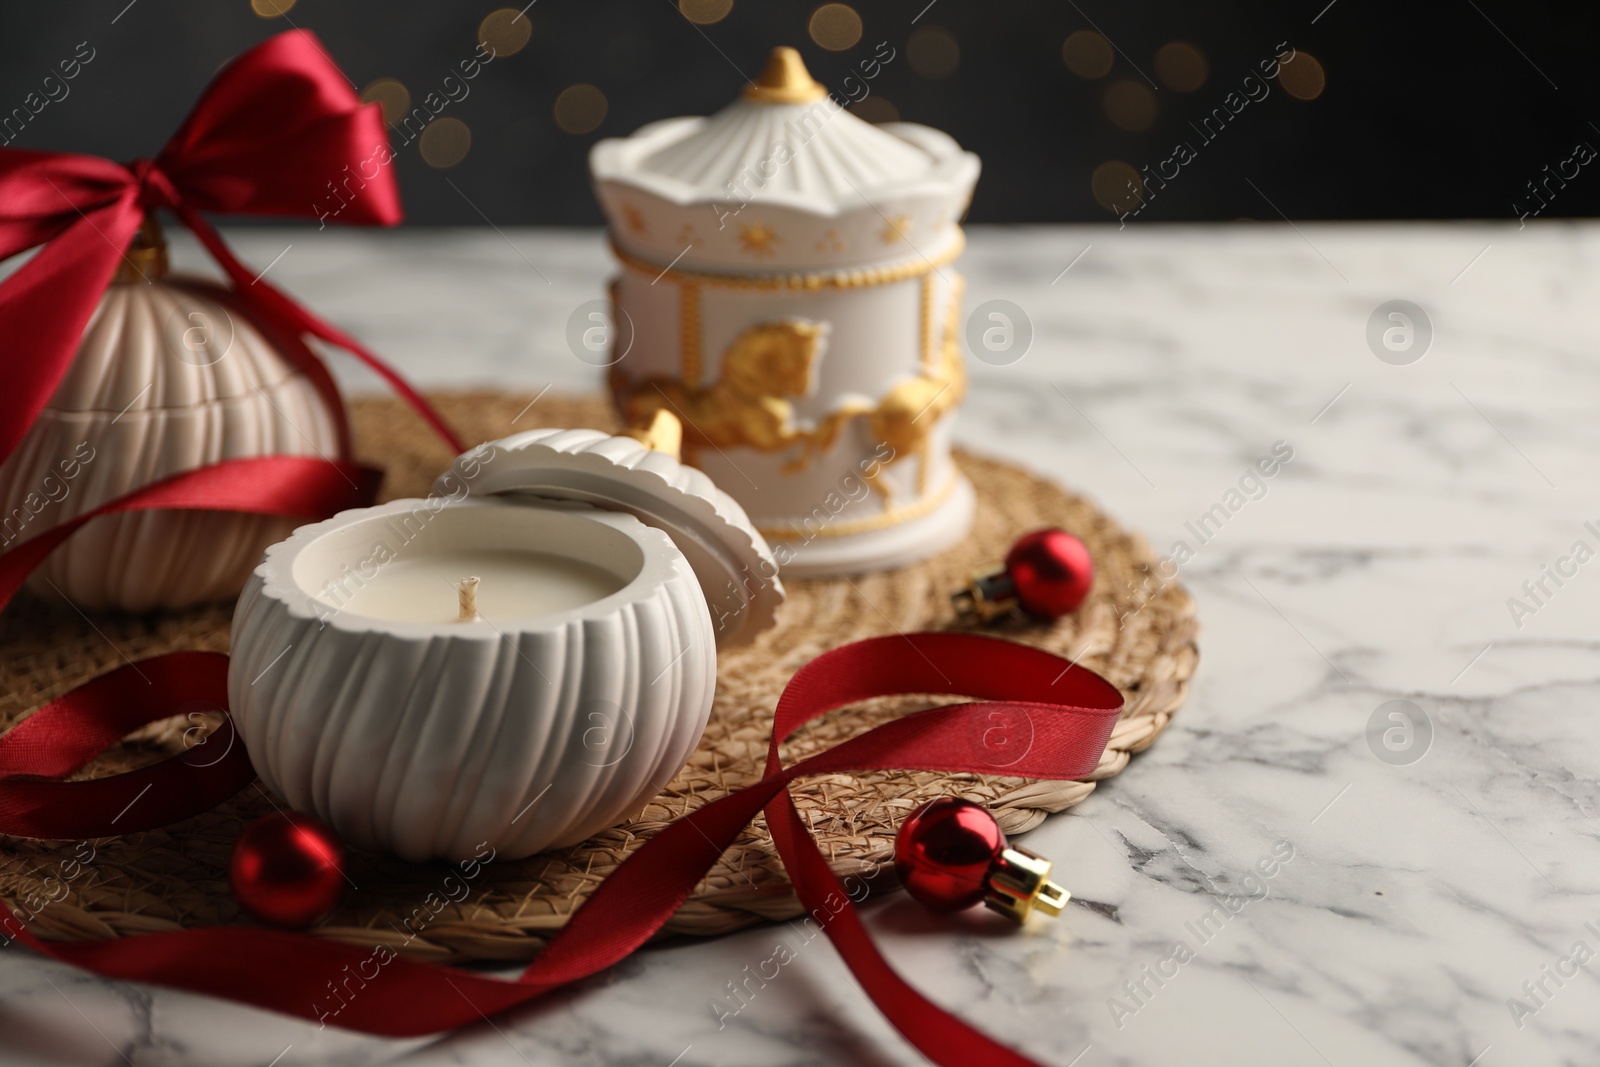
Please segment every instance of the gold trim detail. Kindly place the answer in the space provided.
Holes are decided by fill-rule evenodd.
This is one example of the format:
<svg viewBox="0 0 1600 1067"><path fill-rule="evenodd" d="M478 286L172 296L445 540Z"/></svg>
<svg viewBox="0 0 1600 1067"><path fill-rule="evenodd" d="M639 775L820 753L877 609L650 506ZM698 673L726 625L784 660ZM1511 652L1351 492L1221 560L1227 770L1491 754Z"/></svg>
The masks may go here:
<svg viewBox="0 0 1600 1067"><path fill-rule="evenodd" d="M845 245L840 238L836 229L829 229L822 236L815 246L818 252L841 252L845 250Z"/></svg>
<svg viewBox="0 0 1600 1067"><path fill-rule="evenodd" d="M111 284L149 283L165 277L169 269L168 251L162 228L153 213L146 213L140 228L119 262Z"/></svg>
<svg viewBox="0 0 1600 1067"><path fill-rule="evenodd" d="M964 233L958 229L950 245L933 258L920 258L884 267L781 275L745 275L697 271L663 266L626 251L611 236L610 241L612 252L622 265L657 279L666 278L681 284L697 284L715 288L770 290L792 289L796 290L849 289L891 284L923 276L955 260L965 248Z"/></svg>
<svg viewBox="0 0 1600 1067"><path fill-rule="evenodd" d="M885 216L885 225L879 232L879 237L883 244L888 245L896 244L906 237L911 225L911 216L907 214L901 214L891 218Z"/></svg>
<svg viewBox="0 0 1600 1067"><path fill-rule="evenodd" d="M767 257L775 255L774 245L782 243L782 239L773 228L758 219L748 225L736 223L742 251L758 258Z"/></svg>
<svg viewBox="0 0 1600 1067"><path fill-rule="evenodd" d="M934 423L949 408L959 404L964 395L966 386L965 364L960 351L959 330L961 305L964 294L964 277L958 274L950 283L946 299L946 317L942 334L938 342L934 342L934 303L936 292L932 274L924 277L925 323L924 376L946 386L927 403L930 409L934 408ZM927 492L928 457L924 447L919 454L918 493ZM952 399L944 395L947 390L956 393Z"/></svg>
<svg viewBox="0 0 1600 1067"><path fill-rule="evenodd" d="M774 48L761 75L744 89L743 94L747 99L763 103L786 104L810 103L827 95L826 89L814 80L807 69L798 51L791 47L780 46Z"/></svg>
<svg viewBox="0 0 1600 1067"><path fill-rule="evenodd" d="M944 487L913 502L896 508L890 508L874 516L823 526L813 533L800 524L790 526L758 525L757 530L765 539L782 541L847 536L895 526L930 513L945 502L953 492L959 477L953 473Z"/></svg>
<svg viewBox="0 0 1600 1067"><path fill-rule="evenodd" d="M702 349L700 293L698 284L689 283L680 286L680 371L681 381L690 388L697 388L701 385L702 367Z"/></svg>

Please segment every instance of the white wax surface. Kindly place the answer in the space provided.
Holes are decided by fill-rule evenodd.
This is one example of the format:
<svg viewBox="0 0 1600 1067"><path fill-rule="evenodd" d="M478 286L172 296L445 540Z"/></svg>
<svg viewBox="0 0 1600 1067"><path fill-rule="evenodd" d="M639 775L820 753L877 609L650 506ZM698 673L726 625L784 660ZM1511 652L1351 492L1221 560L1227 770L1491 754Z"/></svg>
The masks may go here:
<svg viewBox="0 0 1600 1067"><path fill-rule="evenodd" d="M357 575L346 576L342 586L352 594L335 598L324 592L321 598L340 610L366 616L399 621L484 626L564 611L596 601L617 591L625 583L610 572L589 563L549 554L505 549L454 549L444 552L405 556L381 565L373 578L364 581ZM459 622L457 582L469 576L478 576L477 605L480 622Z"/></svg>

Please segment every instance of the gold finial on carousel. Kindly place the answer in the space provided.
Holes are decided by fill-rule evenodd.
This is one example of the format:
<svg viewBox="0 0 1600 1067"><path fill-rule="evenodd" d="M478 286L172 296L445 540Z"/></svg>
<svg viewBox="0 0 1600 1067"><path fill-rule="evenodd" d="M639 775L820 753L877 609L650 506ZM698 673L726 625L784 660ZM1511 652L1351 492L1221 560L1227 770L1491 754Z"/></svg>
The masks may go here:
<svg viewBox="0 0 1600 1067"><path fill-rule="evenodd" d="M153 212L145 215L141 227L123 256L112 279L113 283L152 282L164 277L168 272L168 258L167 247L161 227Z"/></svg>
<svg viewBox="0 0 1600 1067"><path fill-rule="evenodd" d="M683 433L681 423L675 414L663 408L655 412L648 426L626 430L625 435L639 441L649 449L665 453L675 458L681 458L681 450Z"/></svg>
<svg viewBox="0 0 1600 1067"><path fill-rule="evenodd" d="M761 75L743 90L747 98L766 103L785 104L808 103L822 98L827 95L826 89L812 78L798 51L791 47L781 46L773 49Z"/></svg>

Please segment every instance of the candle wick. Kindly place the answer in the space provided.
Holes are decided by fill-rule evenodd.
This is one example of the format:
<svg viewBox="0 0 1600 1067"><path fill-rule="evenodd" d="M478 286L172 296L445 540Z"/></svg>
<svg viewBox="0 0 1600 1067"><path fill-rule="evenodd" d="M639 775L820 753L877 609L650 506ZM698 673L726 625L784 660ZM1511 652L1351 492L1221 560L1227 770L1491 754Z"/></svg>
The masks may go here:
<svg viewBox="0 0 1600 1067"><path fill-rule="evenodd" d="M470 576L457 581L456 586L458 592L459 608L458 621L473 621L481 618L477 609L477 590L480 580L478 576Z"/></svg>

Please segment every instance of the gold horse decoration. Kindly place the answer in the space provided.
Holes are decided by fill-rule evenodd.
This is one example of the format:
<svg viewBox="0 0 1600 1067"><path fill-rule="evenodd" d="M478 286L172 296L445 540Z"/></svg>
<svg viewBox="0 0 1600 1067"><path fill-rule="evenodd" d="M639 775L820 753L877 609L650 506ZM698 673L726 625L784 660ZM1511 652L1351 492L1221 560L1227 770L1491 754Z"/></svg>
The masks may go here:
<svg viewBox="0 0 1600 1067"><path fill-rule="evenodd" d="M703 387L688 386L677 380L655 377L632 386L615 368L612 373L612 386L625 421L631 427L647 427L661 409L675 413L686 426L693 444L709 444L721 448L742 446L772 453L809 440L812 434L797 421L792 400L809 394L815 387L816 371L828 333L828 323L797 320L781 320L754 325L741 332L725 350L717 380ZM802 467L808 457L804 454L785 469Z"/></svg>
<svg viewBox="0 0 1600 1067"><path fill-rule="evenodd" d="M927 492L927 462L932 430L946 413L959 405L966 392L967 381L957 333L960 301L958 289L950 301L945 327L937 349L937 362L917 375L897 382L875 405L849 401L823 418L807 443L807 456L824 453L830 449L845 425L854 418L868 417L871 441L888 445L892 451L891 457L865 477L869 485L887 500L892 499L891 487L880 479L885 468L911 455L918 459L918 493Z"/></svg>
<svg viewBox="0 0 1600 1067"><path fill-rule="evenodd" d="M618 367L611 371L611 386L627 425L638 428L650 427L662 410L676 415L684 424L690 444L709 444L719 448L747 447L770 453L801 444L800 454L783 466L786 473L796 472L833 447L847 423L867 417L872 440L889 446L893 455L866 480L885 500L891 497L890 487L880 480L883 468L912 455L920 460L919 481L925 482L931 431L943 416L960 403L966 391L966 378L956 331L960 298L953 298L934 364L898 382L876 403L851 400L825 415L814 427L803 426L796 416L793 400L811 394L829 329L826 323L790 319L757 324L743 330L725 350L717 380L700 388L661 376L633 384Z"/></svg>

